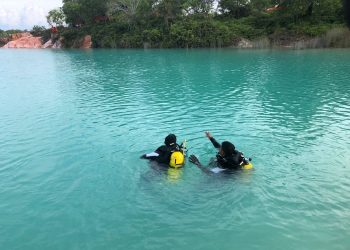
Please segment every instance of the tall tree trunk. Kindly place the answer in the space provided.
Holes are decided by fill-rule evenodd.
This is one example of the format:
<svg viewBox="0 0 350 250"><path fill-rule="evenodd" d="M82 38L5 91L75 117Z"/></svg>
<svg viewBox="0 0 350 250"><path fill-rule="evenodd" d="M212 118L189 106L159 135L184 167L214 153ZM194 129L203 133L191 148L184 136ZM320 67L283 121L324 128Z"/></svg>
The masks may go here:
<svg viewBox="0 0 350 250"><path fill-rule="evenodd" d="M345 17L346 22L349 28L350 28L350 0L343 0L343 4Z"/></svg>
<svg viewBox="0 0 350 250"><path fill-rule="evenodd" d="M313 9L314 1L310 1L306 14L308 16L312 16L313 12Z"/></svg>

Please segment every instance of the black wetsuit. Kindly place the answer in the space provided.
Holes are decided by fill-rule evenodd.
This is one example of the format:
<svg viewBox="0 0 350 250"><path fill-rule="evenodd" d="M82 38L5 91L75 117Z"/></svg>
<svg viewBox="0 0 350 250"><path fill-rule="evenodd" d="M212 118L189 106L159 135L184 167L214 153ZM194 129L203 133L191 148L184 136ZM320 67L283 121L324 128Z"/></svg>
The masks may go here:
<svg viewBox="0 0 350 250"><path fill-rule="evenodd" d="M174 151L180 151L180 146L177 144L175 143L171 145L163 145L161 146L152 153L143 155L143 158L157 161L158 163L169 164L171 155Z"/></svg>
<svg viewBox="0 0 350 250"><path fill-rule="evenodd" d="M234 152L232 155L223 157L218 153L216 156L217 162L221 168L228 169L239 169L241 168L241 164L245 161L244 157L242 153L236 150L234 150ZM215 148L219 148L222 146L212 137L210 139Z"/></svg>

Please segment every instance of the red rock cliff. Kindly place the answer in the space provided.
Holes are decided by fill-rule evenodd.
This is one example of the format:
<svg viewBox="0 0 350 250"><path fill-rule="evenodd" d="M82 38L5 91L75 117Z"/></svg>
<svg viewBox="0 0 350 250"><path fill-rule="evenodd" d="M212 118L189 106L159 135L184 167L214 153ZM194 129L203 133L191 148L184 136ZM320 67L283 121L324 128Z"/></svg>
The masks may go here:
<svg viewBox="0 0 350 250"><path fill-rule="evenodd" d="M41 48L42 46L42 44L41 37L35 37L33 36L29 33L20 33L16 34L12 34L9 39L12 40L6 44L3 48Z"/></svg>

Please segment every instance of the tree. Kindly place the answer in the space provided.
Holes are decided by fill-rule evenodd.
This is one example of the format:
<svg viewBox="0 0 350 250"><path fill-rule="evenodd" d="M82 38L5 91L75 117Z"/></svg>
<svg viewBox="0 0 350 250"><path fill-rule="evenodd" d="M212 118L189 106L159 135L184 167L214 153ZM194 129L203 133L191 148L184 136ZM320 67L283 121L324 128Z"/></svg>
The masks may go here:
<svg viewBox="0 0 350 250"><path fill-rule="evenodd" d="M341 0L285 0L279 5L283 7L284 11L283 11L285 15L293 16L295 22L296 21L306 17L313 18L313 20L323 20L334 21L338 18L338 14L339 14L342 7Z"/></svg>
<svg viewBox="0 0 350 250"><path fill-rule="evenodd" d="M299 17L307 15L310 16L314 13L313 12L314 3L318 1L316 0L286 0L281 2L280 6L284 7L286 10L286 11ZM319 0L321 1L323 0Z"/></svg>
<svg viewBox="0 0 350 250"><path fill-rule="evenodd" d="M312 14L315 15L316 18L331 22L333 22L340 19L342 8L342 0L313 0L311 4L312 4L313 8ZM308 11L311 8L309 7Z"/></svg>
<svg viewBox="0 0 350 250"><path fill-rule="evenodd" d="M110 2L109 0L107 7L109 15L110 14L121 12L126 18L129 24L133 23L135 21L139 8L144 1L145 0L111 0Z"/></svg>
<svg viewBox="0 0 350 250"><path fill-rule="evenodd" d="M93 23L96 16L102 16L106 15L107 9L107 0L63 0L63 5L62 9L66 17L66 22L74 26L84 24L89 24Z"/></svg>
<svg viewBox="0 0 350 250"><path fill-rule="evenodd" d="M348 27L350 27L350 0L343 0L343 6L345 17L345 19L347 23Z"/></svg>
<svg viewBox="0 0 350 250"><path fill-rule="evenodd" d="M44 26L40 26L36 25L34 26L33 27L31 33L34 36L42 36L42 34L47 30Z"/></svg>
<svg viewBox="0 0 350 250"><path fill-rule="evenodd" d="M260 12L264 11L268 8L276 5L280 3L279 2L278 0L250 0L250 6L252 11L255 11Z"/></svg>
<svg viewBox="0 0 350 250"><path fill-rule="evenodd" d="M159 0L159 1L155 1L152 6L153 9L156 16L162 17L163 21L167 30L169 28L169 24L182 14L184 0Z"/></svg>
<svg viewBox="0 0 350 250"><path fill-rule="evenodd" d="M63 25L65 21L65 16L63 12L62 8L58 8L50 11L49 12L47 17L47 21L50 26L63 26Z"/></svg>
<svg viewBox="0 0 350 250"><path fill-rule="evenodd" d="M187 13L189 14L193 13L194 14L209 14L210 12L213 8L214 0L188 0L184 2L184 7Z"/></svg>
<svg viewBox="0 0 350 250"><path fill-rule="evenodd" d="M63 5L62 9L66 17L66 22L69 24L74 26L78 24L81 24L83 21L81 16L82 8L81 4L76 1L68 0L63 0Z"/></svg>
<svg viewBox="0 0 350 250"><path fill-rule="evenodd" d="M81 2L82 17L86 23L90 23L94 22L94 18L98 16L104 16L106 15L108 10L107 6L108 2L107 0L79 0L80 4Z"/></svg>
<svg viewBox="0 0 350 250"><path fill-rule="evenodd" d="M43 42L44 43L48 41L51 37L51 34L50 29L45 28L47 27L35 25L30 32L33 36L37 37L41 37L41 39Z"/></svg>
<svg viewBox="0 0 350 250"><path fill-rule="evenodd" d="M219 8L222 13L226 13L235 18L240 18L249 15L250 11L250 1L248 0L220 0L219 4Z"/></svg>

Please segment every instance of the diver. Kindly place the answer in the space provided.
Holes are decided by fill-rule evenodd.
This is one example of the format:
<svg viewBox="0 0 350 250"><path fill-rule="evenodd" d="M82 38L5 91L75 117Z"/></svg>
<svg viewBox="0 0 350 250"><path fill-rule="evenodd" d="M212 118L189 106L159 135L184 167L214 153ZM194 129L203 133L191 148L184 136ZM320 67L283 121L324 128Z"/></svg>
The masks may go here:
<svg viewBox="0 0 350 250"><path fill-rule="evenodd" d="M184 159L186 148L185 144L178 145L176 141L177 141L176 136L173 134L169 134L169 135L165 137L164 144L158 148L153 152L146 154L143 155L139 158L144 159L148 159L153 160L159 163L164 164L170 165L170 166L175 168L180 167L184 164L185 159Z"/></svg>
<svg viewBox="0 0 350 250"><path fill-rule="evenodd" d="M252 164L250 163L251 159L245 158L243 154L235 149L235 145L228 141L224 141L221 145L214 139L210 132L205 132L207 138L213 143L214 147L220 149L216 156L215 162L217 167L210 169L203 166L195 155L191 155L189 158L189 161L194 164L198 167L203 171L207 173L218 173L227 170L231 170L248 169L252 168Z"/></svg>

